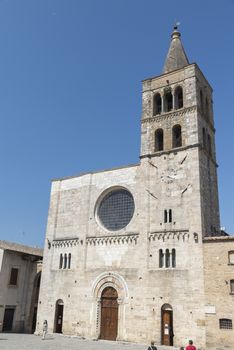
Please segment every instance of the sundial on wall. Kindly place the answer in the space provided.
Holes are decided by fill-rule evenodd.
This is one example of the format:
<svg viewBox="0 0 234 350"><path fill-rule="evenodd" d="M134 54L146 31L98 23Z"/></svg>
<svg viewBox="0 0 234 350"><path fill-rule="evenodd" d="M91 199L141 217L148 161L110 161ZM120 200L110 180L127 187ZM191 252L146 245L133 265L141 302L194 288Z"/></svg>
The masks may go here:
<svg viewBox="0 0 234 350"><path fill-rule="evenodd" d="M177 170L173 168L169 168L165 170L164 170L161 175L161 181L167 184L169 184L173 182L176 178L177 174Z"/></svg>

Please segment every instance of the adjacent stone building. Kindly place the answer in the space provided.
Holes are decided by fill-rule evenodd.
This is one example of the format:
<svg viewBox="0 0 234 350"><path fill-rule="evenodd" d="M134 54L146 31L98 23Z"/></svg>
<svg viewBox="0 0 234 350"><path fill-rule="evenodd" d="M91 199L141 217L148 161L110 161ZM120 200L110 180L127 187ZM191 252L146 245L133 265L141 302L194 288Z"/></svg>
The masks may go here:
<svg viewBox="0 0 234 350"><path fill-rule="evenodd" d="M179 30L175 27L162 74L142 81L141 151L139 164L53 180L48 220L37 326L40 333L43 320L47 318L50 332L60 332L94 338L140 342L154 341L159 344L181 346L191 337L203 350L219 330L218 318L233 319L233 301L230 297L232 311L225 309L217 314L219 299L213 290L215 281L210 284L214 271L209 262L209 246L216 247L216 241L202 241L208 237L217 237L221 235L220 229L215 146L215 134L212 103L212 88L195 62L190 64L181 43ZM229 240L231 247L234 252L233 240ZM216 327L211 332L210 327Z"/></svg>
<svg viewBox="0 0 234 350"><path fill-rule="evenodd" d="M36 321L37 307L39 292L43 250L5 241L0 241L0 332L24 332L31 333L35 331Z"/></svg>
<svg viewBox="0 0 234 350"><path fill-rule="evenodd" d="M203 247L204 251L204 274L206 303L206 328L207 346L211 349L234 349L234 333L233 329L234 311L234 236L227 236L225 237L213 237L205 238Z"/></svg>

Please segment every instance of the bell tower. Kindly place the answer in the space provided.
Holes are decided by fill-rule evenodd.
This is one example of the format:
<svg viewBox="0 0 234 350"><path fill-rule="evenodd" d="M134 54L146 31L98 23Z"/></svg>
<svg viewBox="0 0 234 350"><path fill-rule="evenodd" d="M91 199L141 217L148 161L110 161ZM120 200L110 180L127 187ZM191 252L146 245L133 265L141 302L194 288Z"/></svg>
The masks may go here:
<svg viewBox="0 0 234 350"><path fill-rule="evenodd" d="M142 103L141 136L141 163L149 166L150 185L151 191L158 199L157 209L162 213L167 208L173 211L173 220L175 229L189 228L203 236L211 236L220 235L220 227L217 180L217 167L215 149L215 134L212 104L212 89L209 83L196 63L189 63L181 41L181 35L176 25L171 36L171 42L161 75L143 80ZM161 230L164 222L160 222L161 227L153 227Z"/></svg>

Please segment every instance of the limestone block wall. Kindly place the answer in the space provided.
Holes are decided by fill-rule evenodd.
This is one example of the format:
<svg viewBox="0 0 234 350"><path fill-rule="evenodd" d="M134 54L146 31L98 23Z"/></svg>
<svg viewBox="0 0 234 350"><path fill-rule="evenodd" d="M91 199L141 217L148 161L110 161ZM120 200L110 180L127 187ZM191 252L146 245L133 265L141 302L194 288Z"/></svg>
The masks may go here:
<svg viewBox="0 0 234 350"><path fill-rule="evenodd" d="M168 303L173 307L174 323L175 344L180 345L186 343L188 337L193 337L200 346L204 345L205 332L204 305L203 279L202 270L203 267L201 249L201 242L199 243L196 236L189 232L167 233L163 233L150 234L149 255L149 275L148 279L152 298L151 303L157 299L157 310L158 324L160 324L160 310L164 302ZM161 269L159 266L159 248L164 252L169 249L170 254L175 248L176 258L175 268L170 263L170 268L165 268L165 264ZM158 326L157 331L157 337L160 338L160 329Z"/></svg>
<svg viewBox="0 0 234 350"><path fill-rule="evenodd" d="M138 257L137 245L138 235L128 235L122 237L119 239L115 237L115 240L108 239L102 238L101 240L97 239L87 240L86 262L86 269L96 269L101 268L114 269L114 270L122 267L135 268Z"/></svg>
<svg viewBox="0 0 234 350"><path fill-rule="evenodd" d="M203 225L203 232L204 236L219 235L220 233L220 224L219 205L218 194L217 171L215 141L215 136L214 121L212 101L212 89L200 70L199 71L198 66L196 70L197 82L196 86L197 90L197 98L198 102L197 107L198 127L200 150L199 162L200 170L201 192L202 219Z"/></svg>
<svg viewBox="0 0 234 350"><path fill-rule="evenodd" d="M136 166L93 174L88 174L78 177L53 182L52 187L45 246L43 272L42 277L39 309L38 326L39 332L43 320L48 314L49 328L53 332L54 324L54 310L51 314L50 310L54 309L56 300L60 299L67 300L68 293L73 289L73 283L77 284L74 287L77 288L78 282L84 279L84 274L87 268L97 268L104 269L112 266L123 265L127 261L126 242L131 239L137 233L139 228L137 224L138 216L137 200L135 198L135 207L134 218L126 228L118 231L118 235L122 239L110 252L104 240L105 237L112 236L103 226L99 224L96 215L96 206L99 199L108 188L114 188L123 187L128 189L133 193L134 199L137 195L135 190ZM67 270L59 269L59 258L61 253L65 254L71 252L71 270ZM66 329L66 318L64 315L64 329ZM71 274L74 277L72 282L70 278ZM118 249L118 244L121 245L122 249ZM94 242L94 238L100 239ZM81 291L79 298L83 295ZM68 320L69 327L72 327ZM134 259L133 263L138 263Z"/></svg>
<svg viewBox="0 0 234 350"><path fill-rule="evenodd" d="M92 338L98 338L100 334L100 304L101 292L105 286L112 286L117 289L119 306L118 339L141 342L148 342L153 338L157 343L161 343L161 306L168 303L172 306L174 315L174 342L178 345L184 344L190 336L201 344L205 345L204 302L201 233L198 168L193 169L193 162L197 163L198 151L195 149L190 151L183 151L150 160L142 158L140 166L129 167L53 182L46 240L37 325L37 332L41 331L43 320L47 318L50 332L54 332L55 306L57 300L62 300L64 304L63 331L66 334L76 334ZM115 232L108 231L100 224L96 215L96 207L106 190L121 187L129 189L133 195L135 206L133 218L125 228ZM158 249L170 250L176 249L176 268L158 268ZM59 255L71 252L71 269L59 269ZM173 209L173 223L163 223L164 209ZM174 176L173 182L170 176Z"/></svg>
<svg viewBox="0 0 234 350"><path fill-rule="evenodd" d="M150 232L166 230L184 230L188 229L201 234L201 226L200 189L198 159L198 151L195 147L194 149L177 151L172 153L163 155L159 157L152 157L150 160L146 159L142 159L142 166L147 169L147 176L143 182L145 187L144 192L147 196L148 206L148 219L149 225L148 229ZM164 210L172 209L172 222L164 223Z"/></svg>
<svg viewBox="0 0 234 350"><path fill-rule="evenodd" d="M233 329L234 325L234 295L231 291L230 281L234 279L234 266L233 261L229 257L229 252L234 252L234 240L233 235L229 237L217 237L204 239L203 249L204 253L204 276L205 286L206 308L206 318L207 340L207 348L214 350L233 349L234 339L234 333ZM232 320L232 329L220 329L219 320L221 319L227 319Z"/></svg>
<svg viewBox="0 0 234 350"><path fill-rule="evenodd" d="M201 250L201 244L196 241L193 236L187 233L186 237L177 235L169 238L148 239L148 269L142 268L139 264L132 268L131 260L135 258L131 253L131 243L126 244L129 249L129 265L116 266L110 262L108 266L100 264L105 258L100 259L97 266L97 258L94 254L92 265L88 263L86 269L82 271L77 269L52 271L43 273L43 280L47 285L42 285L40 300L39 327L44 317L49 321L49 331L53 332L56 300L62 299L64 303L64 310L63 333L68 334L76 334L91 338L98 338L100 331L100 297L99 290L105 286L112 285L117 289L119 297L119 339L124 340L142 342L148 342L153 338L157 343L161 343L161 307L167 303L172 306L174 318L174 343L178 346L185 343L190 336L200 344L204 346L205 333L204 312L204 306L202 290L203 281L201 271L202 267ZM160 248L169 248L174 247L176 251L176 268L159 268L157 259L153 260L155 252ZM125 244L111 243L110 246L106 245L106 252L110 248L118 249L121 257L121 249L126 250ZM137 241L135 248L135 255L140 255L140 248ZM149 261L151 254L153 261ZM191 251L194 253L191 258Z"/></svg>
<svg viewBox="0 0 234 350"><path fill-rule="evenodd" d="M201 192L201 205L202 209L201 213L203 225L203 230L204 236L215 236L220 235L220 225L219 202L218 195L217 172L217 168L216 164L212 158L210 158L208 154L202 149L200 152L200 170Z"/></svg>

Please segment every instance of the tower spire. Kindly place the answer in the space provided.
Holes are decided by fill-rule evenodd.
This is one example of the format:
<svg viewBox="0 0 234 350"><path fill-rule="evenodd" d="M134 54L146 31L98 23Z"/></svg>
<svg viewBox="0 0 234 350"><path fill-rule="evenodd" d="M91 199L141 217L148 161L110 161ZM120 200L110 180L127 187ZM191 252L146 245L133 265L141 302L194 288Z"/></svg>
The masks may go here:
<svg viewBox="0 0 234 350"><path fill-rule="evenodd" d="M184 67L185 66L189 64L189 62L183 47L180 39L181 35L179 31L178 32L178 27L179 23L174 24L174 29L171 35L171 41L167 56L164 64L163 73L167 73Z"/></svg>

